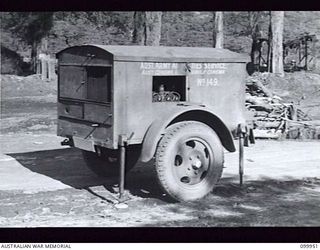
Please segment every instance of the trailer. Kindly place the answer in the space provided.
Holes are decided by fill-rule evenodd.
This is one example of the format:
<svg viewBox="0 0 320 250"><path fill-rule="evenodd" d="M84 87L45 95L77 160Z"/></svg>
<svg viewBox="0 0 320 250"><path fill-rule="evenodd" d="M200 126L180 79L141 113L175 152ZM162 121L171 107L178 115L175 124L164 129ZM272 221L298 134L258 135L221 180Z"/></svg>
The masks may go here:
<svg viewBox="0 0 320 250"><path fill-rule="evenodd" d="M106 176L120 172L120 196L123 192L125 171L130 169L138 161L146 162L153 161L161 188L174 199L180 201L192 201L202 198L212 190L222 175L224 159L224 150L236 152L234 139L248 138L245 109L245 89L246 67L249 57L224 49L189 47L172 47L93 45L84 45L66 48L58 53L58 122L57 135L67 138L62 144L81 149L88 167L98 174Z"/></svg>

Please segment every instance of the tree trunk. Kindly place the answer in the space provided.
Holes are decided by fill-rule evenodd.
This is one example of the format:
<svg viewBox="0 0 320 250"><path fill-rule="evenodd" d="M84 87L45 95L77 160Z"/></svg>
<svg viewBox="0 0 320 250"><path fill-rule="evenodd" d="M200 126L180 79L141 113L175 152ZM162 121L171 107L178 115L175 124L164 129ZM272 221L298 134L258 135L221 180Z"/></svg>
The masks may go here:
<svg viewBox="0 0 320 250"><path fill-rule="evenodd" d="M215 12L214 17L214 28L213 37L214 47L217 48L223 48L224 39L223 34L223 12Z"/></svg>
<svg viewBox="0 0 320 250"><path fill-rule="evenodd" d="M134 22L133 39L133 43L140 45L154 46L158 46L160 45L161 33L161 26L162 12L135 12L134 15Z"/></svg>
<svg viewBox="0 0 320 250"><path fill-rule="evenodd" d="M48 37L46 36L42 38L40 42L40 50L39 54L40 53L48 54Z"/></svg>
<svg viewBox="0 0 320 250"><path fill-rule="evenodd" d="M260 28L258 24L256 24L252 30L252 34L251 35L252 39L251 54L250 52L251 62L254 64L258 64L259 62L259 58L261 50L261 45L259 41L260 38L262 38L261 32Z"/></svg>
<svg viewBox="0 0 320 250"><path fill-rule="evenodd" d="M161 33L161 28L162 12L146 12L146 21L147 19L146 26L146 45L153 46L158 46L160 45Z"/></svg>
<svg viewBox="0 0 320 250"><path fill-rule="evenodd" d="M271 49L272 43L272 37L271 20L271 14L270 12L270 17L268 31L268 43L267 60L268 70L266 71L271 72L272 72L272 47Z"/></svg>
<svg viewBox="0 0 320 250"><path fill-rule="evenodd" d="M271 44L272 50L272 72L280 75L284 75L283 62L283 31L284 15L284 11L271 11L271 32L272 40Z"/></svg>
<svg viewBox="0 0 320 250"><path fill-rule="evenodd" d="M145 12L134 12L134 22L133 39L133 43L139 45L146 45L146 20L145 22L146 17Z"/></svg>
<svg viewBox="0 0 320 250"><path fill-rule="evenodd" d="M36 73L37 67L37 57L38 43L35 41L32 42L31 51L31 69L30 69L32 73Z"/></svg>

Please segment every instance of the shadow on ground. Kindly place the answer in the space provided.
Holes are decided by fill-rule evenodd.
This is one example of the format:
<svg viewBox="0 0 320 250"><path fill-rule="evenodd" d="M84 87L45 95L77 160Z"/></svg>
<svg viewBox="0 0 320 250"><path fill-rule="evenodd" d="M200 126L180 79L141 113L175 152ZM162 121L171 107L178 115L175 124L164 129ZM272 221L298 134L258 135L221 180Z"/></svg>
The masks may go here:
<svg viewBox="0 0 320 250"><path fill-rule="evenodd" d="M158 222L150 224L145 224L142 226L165 227L169 226L186 227L225 227L270 226L320 226L320 219L318 215L320 211L320 178L310 178L301 180L293 179L286 181L279 181L265 178L260 180L246 182L241 189L238 184L229 182L224 178L207 197L195 203L180 203L173 206L166 206L166 213L184 214L186 218L175 221Z"/></svg>
<svg viewBox="0 0 320 250"><path fill-rule="evenodd" d="M73 148L67 148L63 149L49 150L23 153L8 154L20 163L24 167L36 173L52 178L76 189L84 189L102 199L105 198L94 191L93 187L102 186L110 192L115 194L117 190L118 179L118 173L115 173L113 177L100 177L96 175L90 170L86 166L80 150ZM167 201L167 202L171 201L166 197L165 198L156 180L154 174L151 164L144 164L140 163L129 172L126 176L126 189L133 195L143 198L155 198Z"/></svg>

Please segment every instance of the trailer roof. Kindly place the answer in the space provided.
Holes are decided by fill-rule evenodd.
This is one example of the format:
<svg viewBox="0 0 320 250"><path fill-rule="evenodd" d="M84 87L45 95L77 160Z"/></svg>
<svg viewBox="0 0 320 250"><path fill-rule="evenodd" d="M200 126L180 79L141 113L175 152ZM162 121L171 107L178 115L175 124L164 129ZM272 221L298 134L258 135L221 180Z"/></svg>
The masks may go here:
<svg viewBox="0 0 320 250"><path fill-rule="evenodd" d="M236 53L226 49L220 49L208 47L178 47L156 46L138 46L134 45L130 46L116 45L101 45L90 44L86 45L78 46L81 47L90 46L97 47L113 55L113 59L116 61L136 61L165 62L249 62L250 60L248 55ZM59 54L65 50L58 53Z"/></svg>

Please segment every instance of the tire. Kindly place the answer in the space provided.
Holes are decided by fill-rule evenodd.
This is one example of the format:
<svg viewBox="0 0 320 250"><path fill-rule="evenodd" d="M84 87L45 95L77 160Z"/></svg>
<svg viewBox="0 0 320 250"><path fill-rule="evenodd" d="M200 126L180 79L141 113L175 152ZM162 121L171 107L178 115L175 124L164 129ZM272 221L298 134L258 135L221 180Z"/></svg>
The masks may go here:
<svg viewBox="0 0 320 250"><path fill-rule="evenodd" d="M99 155L94 152L82 150L82 154L85 162L88 168L98 176L109 177L114 177L119 175L120 162L119 161L118 150L113 150L105 148L100 148L101 154ZM128 146L126 152L126 172L130 171L135 165L139 158L140 154L140 146Z"/></svg>
<svg viewBox="0 0 320 250"><path fill-rule="evenodd" d="M160 141L157 148L155 159L155 167L159 183L165 192L174 199L178 201L192 201L200 199L207 195L212 190L214 186L219 180L222 174L224 159L223 149L220 140L214 131L208 126L200 122L192 121L186 121L174 124L167 128L166 133Z"/></svg>

